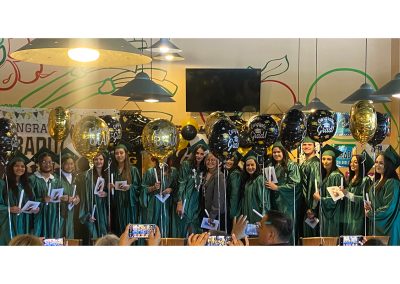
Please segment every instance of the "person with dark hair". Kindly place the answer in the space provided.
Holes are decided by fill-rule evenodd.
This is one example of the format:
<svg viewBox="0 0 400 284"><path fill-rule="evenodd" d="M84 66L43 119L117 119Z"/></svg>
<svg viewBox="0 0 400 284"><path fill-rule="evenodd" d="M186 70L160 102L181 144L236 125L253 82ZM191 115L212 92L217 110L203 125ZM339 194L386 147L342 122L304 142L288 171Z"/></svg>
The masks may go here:
<svg viewBox="0 0 400 284"><path fill-rule="evenodd" d="M43 246L43 243L41 239L36 236L28 234L22 234L17 236L16 236L7 244L10 246Z"/></svg>
<svg viewBox="0 0 400 284"><path fill-rule="evenodd" d="M114 229L114 233L119 236L124 232L126 225L130 223L135 224L140 221L139 210L139 204L138 200L140 195L141 179L138 169L130 164L127 147L121 143L115 147L113 169L112 171L114 183L110 183L110 190L114 189L114 194L112 199L112 203L114 211L112 217L112 224ZM119 187L115 186L116 182L123 182L127 184L119 183Z"/></svg>
<svg viewBox="0 0 400 284"><path fill-rule="evenodd" d="M156 224L161 230L161 235L165 238L170 236L171 219L172 211L172 195L174 191L177 191L178 183L178 172L175 168L168 165L171 158L167 158L167 162L161 170L159 160L153 157L154 166L149 168L145 173L143 177L140 196L140 201L142 208L142 222L148 224ZM171 196L163 202L159 198L166 196L168 194Z"/></svg>
<svg viewBox="0 0 400 284"><path fill-rule="evenodd" d="M79 175L77 179L77 186L82 195L82 200L79 212L79 218L82 224L84 224L88 230L90 238L97 239L107 234L108 230L108 187L107 158L108 158L106 154L101 152L93 158L93 165L94 163L93 169L88 170L83 174ZM104 179L103 183L99 183L96 191L96 187L98 179ZM93 216L92 216L94 205L97 205Z"/></svg>
<svg viewBox="0 0 400 284"><path fill-rule="evenodd" d="M368 177L368 173L373 165L373 160L365 151L360 155L353 155L349 165L349 174L348 187L342 189L344 196L345 194L343 212L343 235L365 235L365 222L364 205L365 195L373 181Z"/></svg>
<svg viewBox="0 0 400 284"><path fill-rule="evenodd" d="M242 157L241 153L235 152L232 158L226 161L225 166L228 172L227 177L226 187L227 201L227 206L229 215L228 224L228 231L230 231L232 222L235 216L239 216L241 208L240 207L240 188L242 171L238 165L240 160Z"/></svg>
<svg viewBox="0 0 400 284"><path fill-rule="evenodd" d="M77 159L76 163L77 173L84 172L85 172L90 169L90 167L88 159L84 157L81 157Z"/></svg>
<svg viewBox="0 0 400 284"><path fill-rule="evenodd" d="M21 213L21 209L28 200L35 201L35 196L29 183L26 164L29 160L25 161L23 157L17 156L11 160L7 167L6 178L7 185L3 180L0 179L0 245L7 245L11 238L17 235L31 233L33 226L33 218L32 214ZM32 213L36 214L39 212L39 208L32 210ZM20 198L23 193L21 207L19 207ZM9 220L9 216L8 211L10 211L10 216L11 220Z"/></svg>
<svg viewBox="0 0 400 284"><path fill-rule="evenodd" d="M57 160L57 155L44 147L33 156L32 159L36 160L39 165L39 170L29 177L29 180L37 201L41 202L39 213L34 216L34 234L39 237L52 238L56 238L61 236L60 227L60 218L59 203L51 203L49 194L51 189L61 188L60 181L53 174L53 160Z"/></svg>
<svg viewBox="0 0 400 284"><path fill-rule="evenodd" d="M302 226L303 231L301 235L304 237L314 237L319 236L319 227L318 223L313 229L309 224L313 224L315 222L315 218L319 218L318 210L317 209L317 205L314 201L313 195L315 191L315 181L320 182L320 159L316 156L315 143L311 138L307 136L304 140L302 144L302 150L305 156L305 160L300 166L301 184L303 197L302 198L303 201L300 208L301 212L299 219L303 221ZM309 222L304 222L307 220ZM301 229L301 226L298 227Z"/></svg>
<svg viewBox="0 0 400 284"><path fill-rule="evenodd" d="M395 170L400 164L400 157L390 145L384 153L380 153L375 160L375 168L376 172L374 185L369 188L368 193L370 202L367 201L364 206L366 214L370 221L370 231L375 235L381 235L390 236L389 245L400 245L400 182L397 174Z"/></svg>
<svg viewBox="0 0 400 284"><path fill-rule="evenodd" d="M174 194L174 202L176 205L176 213L172 211L172 237L186 237L192 233L198 233L202 232L200 226L201 222L200 217L201 212L200 199L201 198L200 191L203 181L205 173L205 169L204 158L208 150L208 146L203 139L198 141L190 147L191 155L189 159L183 162L179 171L178 182L179 189L176 196Z"/></svg>
<svg viewBox="0 0 400 284"><path fill-rule="evenodd" d="M260 166L257 161L256 154L251 150L245 155L244 160L245 164L244 169L241 180L240 196L241 202L241 213L247 216L250 223L254 224L261 219L253 210L255 210L260 214L265 214L270 208L270 191L265 188L264 184L263 175L262 177Z"/></svg>
<svg viewBox="0 0 400 284"><path fill-rule="evenodd" d="M336 159L343 153L330 145L326 145L321 149L322 155L322 183L319 190L313 194L314 200L319 201L320 223L321 237L330 236L334 237L340 235L341 209L343 201L341 200L334 201L329 192L328 191L328 187L337 186L341 186L341 180L344 180L344 176L336 166ZM334 193L340 195L337 191Z"/></svg>
<svg viewBox="0 0 400 284"><path fill-rule="evenodd" d="M385 244L379 239L373 238L368 240L362 245L365 246L385 246Z"/></svg>
<svg viewBox="0 0 400 284"><path fill-rule="evenodd" d="M58 174L57 177L61 183L61 187L64 188L63 195L61 198L61 236L70 239L74 239L74 212L76 205L80 203L80 198L75 189L75 196L74 193L74 189L76 185L75 166L74 158L77 157L67 153L62 156L61 161L61 178ZM71 204L75 205L71 209L67 207ZM71 151L68 149L67 151L63 150L63 152Z"/></svg>
<svg viewBox="0 0 400 284"><path fill-rule="evenodd" d="M299 212L301 196L302 192L300 186L301 179L298 165L290 160L288 156L288 153L281 143L277 141L272 148L272 160L270 165L274 167L278 182L278 184L276 184L271 181L266 180L265 185L270 191L270 195L271 209L284 213L291 217L294 223L297 224L297 216ZM292 233L291 244L296 243L299 236L297 229L294 235ZM296 228L296 225L293 227Z"/></svg>

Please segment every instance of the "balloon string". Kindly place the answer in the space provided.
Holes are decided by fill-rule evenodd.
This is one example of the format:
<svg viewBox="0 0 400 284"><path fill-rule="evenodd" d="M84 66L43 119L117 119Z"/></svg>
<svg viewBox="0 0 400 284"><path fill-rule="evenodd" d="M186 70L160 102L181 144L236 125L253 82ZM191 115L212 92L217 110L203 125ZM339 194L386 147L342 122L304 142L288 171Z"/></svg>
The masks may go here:
<svg viewBox="0 0 400 284"><path fill-rule="evenodd" d="M374 174L373 191L373 199L375 203L376 193L376 185L375 181L376 177L376 167L374 167ZM375 211L375 207L374 205L372 209L373 211L373 235L375 238L376 230L376 226ZM374 163L376 160L376 147L373 147L373 155Z"/></svg>
<svg viewBox="0 0 400 284"><path fill-rule="evenodd" d="M262 214L265 215L266 213L264 209L265 207L265 179L266 179L265 176L265 171L264 158L263 156L262 162L262 166L263 182L262 199Z"/></svg>
<svg viewBox="0 0 400 284"><path fill-rule="evenodd" d="M108 231L111 232L111 209L110 211L111 203L111 188L109 188L108 193ZM112 182L111 181L111 158L109 158L108 161L108 183Z"/></svg>
<svg viewBox="0 0 400 284"><path fill-rule="evenodd" d="M320 199L319 204L320 202L319 210L320 222L320 245L322 245L324 244L324 240L322 237L322 232L323 218L322 213L323 215L322 202L322 150L321 152L322 147L322 143L319 143L320 149L319 151L320 155L319 172L320 170L319 183L319 187Z"/></svg>
<svg viewBox="0 0 400 284"><path fill-rule="evenodd" d="M224 167L224 181L223 179L224 185L224 190L225 188L224 196L225 200L224 207L225 213L224 217L225 215L225 221L224 219L225 225L225 233L227 236L227 224L228 220L227 205L227 193L226 182L227 170L225 166Z"/></svg>
<svg viewBox="0 0 400 284"><path fill-rule="evenodd" d="M217 181L218 197L218 218L220 223L220 227L221 227L221 215L220 208L221 210L220 201L220 181L219 183L220 175L219 176L220 166L221 164L218 159L218 164L216 174L217 172ZM220 231L221 228L219 228Z"/></svg>
<svg viewBox="0 0 400 284"><path fill-rule="evenodd" d="M13 238L12 229L11 220L10 203L10 196L8 180L7 171L7 165L5 164L4 170L5 174L6 186L7 195L8 207L9 227L10 240L11 239Z"/></svg>

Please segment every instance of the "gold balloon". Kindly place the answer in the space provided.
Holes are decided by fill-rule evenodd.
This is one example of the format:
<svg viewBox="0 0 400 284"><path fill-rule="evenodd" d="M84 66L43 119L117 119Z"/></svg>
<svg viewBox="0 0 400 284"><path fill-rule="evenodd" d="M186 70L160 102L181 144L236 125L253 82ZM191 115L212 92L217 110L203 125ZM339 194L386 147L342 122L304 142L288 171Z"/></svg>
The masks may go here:
<svg viewBox="0 0 400 284"><path fill-rule="evenodd" d="M220 111L217 111L212 113L206 118L205 127L205 132L207 137L209 138L211 134L212 130L212 128L215 122L220 119L223 118L229 119L229 118L225 113Z"/></svg>
<svg viewBox="0 0 400 284"><path fill-rule="evenodd" d="M68 110L66 110L62 107L55 107L57 108L51 110L49 114L48 123L48 132L49 134L57 143L62 141L66 138L69 133L70 127L70 114Z"/></svg>
<svg viewBox="0 0 400 284"><path fill-rule="evenodd" d="M199 130L199 127L197 121L192 117L187 117L187 118L183 120L181 124L182 126L182 127L186 125L190 125L194 126L197 131Z"/></svg>
<svg viewBox="0 0 400 284"><path fill-rule="evenodd" d="M109 128L104 120L98 117L94 116L87 116L82 119L77 123L74 126L72 133L72 143L77 152L88 159L90 163L96 155L100 152L106 150L108 146L110 138Z"/></svg>
<svg viewBox="0 0 400 284"><path fill-rule="evenodd" d="M142 134L142 142L144 149L152 155L161 161L173 154L173 152L177 149L178 143L178 135L177 129L175 125L169 121L164 119L155 119L145 125Z"/></svg>
<svg viewBox="0 0 400 284"><path fill-rule="evenodd" d="M179 134L179 142L177 147L177 151L179 151L186 148L189 144L189 141L185 140L182 136L183 135Z"/></svg>
<svg viewBox="0 0 400 284"><path fill-rule="evenodd" d="M369 141L374 136L377 126L377 121L376 112L373 105L368 101L364 100L356 103L352 106L350 114L350 130L354 138L358 141L363 144Z"/></svg>

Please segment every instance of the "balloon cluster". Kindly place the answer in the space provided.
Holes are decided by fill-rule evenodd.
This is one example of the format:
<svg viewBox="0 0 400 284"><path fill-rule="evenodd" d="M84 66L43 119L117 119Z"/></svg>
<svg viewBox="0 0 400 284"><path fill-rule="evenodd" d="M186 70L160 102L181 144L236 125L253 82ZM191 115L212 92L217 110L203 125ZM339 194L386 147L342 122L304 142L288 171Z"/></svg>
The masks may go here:
<svg viewBox="0 0 400 284"><path fill-rule="evenodd" d="M300 146L306 134L306 119L304 113L296 109L292 109L287 112L283 118L281 123L280 136L281 142L284 147L289 151L290 151Z"/></svg>
<svg viewBox="0 0 400 284"><path fill-rule="evenodd" d="M2 117L4 118L0 118L0 161L4 166L11 160L19 146L19 142L17 134L16 125L10 119Z"/></svg>

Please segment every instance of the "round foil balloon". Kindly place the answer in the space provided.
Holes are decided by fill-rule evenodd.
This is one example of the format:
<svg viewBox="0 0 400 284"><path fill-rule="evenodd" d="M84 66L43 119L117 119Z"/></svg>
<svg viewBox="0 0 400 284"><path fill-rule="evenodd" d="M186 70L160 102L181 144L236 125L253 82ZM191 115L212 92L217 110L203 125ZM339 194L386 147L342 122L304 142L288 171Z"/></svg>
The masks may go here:
<svg viewBox="0 0 400 284"><path fill-rule="evenodd" d="M367 143L374 147L383 142L383 141L388 135L390 131L390 120L388 115L387 114L383 114L379 112L376 112L377 118L377 127L374 136Z"/></svg>
<svg viewBox="0 0 400 284"><path fill-rule="evenodd" d="M223 112L219 111L211 113L206 119L205 126L205 132L207 137L209 138L211 134L214 123L218 120L222 118L228 119L229 121L229 117Z"/></svg>
<svg viewBox="0 0 400 284"><path fill-rule="evenodd" d="M88 159L90 163L96 155L100 152L106 150L108 146L110 138L110 134L109 129L105 121L99 117L93 116L87 116L82 119L77 123L74 126L72 133L72 143L77 152Z"/></svg>
<svg viewBox="0 0 400 284"><path fill-rule="evenodd" d="M48 121L48 132L51 137L58 143L62 141L68 136L70 128L70 115L69 111L64 109L64 108L60 106L53 109L51 110L49 114Z"/></svg>
<svg viewBox="0 0 400 284"><path fill-rule="evenodd" d="M113 148L119 144L121 140L122 136L122 128L120 123L119 120L118 120L110 115L106 115L104 116L100 116L100 118L104 120L106 123L109 129L110 134L109 147L109 148Z"/></svg>
<svg viewBox="0 0 400 284"><path fill-rule="evenodd" d="M147 123L143 130L142 137L142 143L145 150L155 157L161 161L165 159L176 151L178 144L178 132L175 125L171 122L167 120L163 119L156 119L148 123Z"/></svg>
<svg viewBox="0 0 400 284"><path fill-rule="evenodd" d="M373 105L369 101L360 101L354 104L351 109L350 116L350 130L354 138L358 141L363 144L367 142L372 139L375 133L377 126L377 118L375 110Z"/></svg>
<svg viewBox="0 0 400 284"><path fill-rule="evenodd" d="M197 130L194 125L183 125L181 129L181 134L182 136L185 140L189 141L195 138L197 134Z"/></svg>
<svg viewBox="0 0 400 284"><path fill-rule="evenodd" d="M233 154L239 147L239 135L238 131L235 126L230 120L224 119L220 119L214 123L211 134L209 138L209 144L210 150L220 161L224 161L231 158Z"/></svg>
<svg viewBox="0 0 400 284"><path fill-rule="evenodd" d="M309 115L307 119L307 133L310 138L320 143L324 142L332 138L336 131L337 126L337 122L336 113L325 110L317 110Z"/></svg>
<svg viewBox="0 0 400 284"><path fill-rule="evenodd" d="M133 113L125 111L120 111L120 121L122 128L122 140L133 147L137 147L142 148L141 137L144 126L152 120L144 116L137 112Z"/></svg>
<svg viewBox="0 0 400 284"><path fill-rule="evenodd" d="M239 133L239 137L240 147L247 148L252 146L253 144L250 134L246 126L242 126L238 131Z"/></svg>
<svg viewBox="0 0 400 284"><path fill-rule="evenodd" d="M0 118L0 155L1 163L5 165L6 164L8 163L15 153L20 145L19 142L17 134L16 126L10 119L6 118Z"/></svg>
<svg viewBox="0 0 400 284"><path fill-rule="evenodd" d="M248 125L250 136L254 144L258 144L267 147L275 143L279 135L279 131L278 126L275 120L269 115L256 115L249 119Z"/></svg>
<svg viewBox="0 0 400 284"><path fill-rule="evenodd" d="M282 145L288 150L290 151L300 146L301 142L303 141L306 134L306 119L304 114L300 111L296 109L292 109L286 113L281 122L280 137Z"/></svg>

